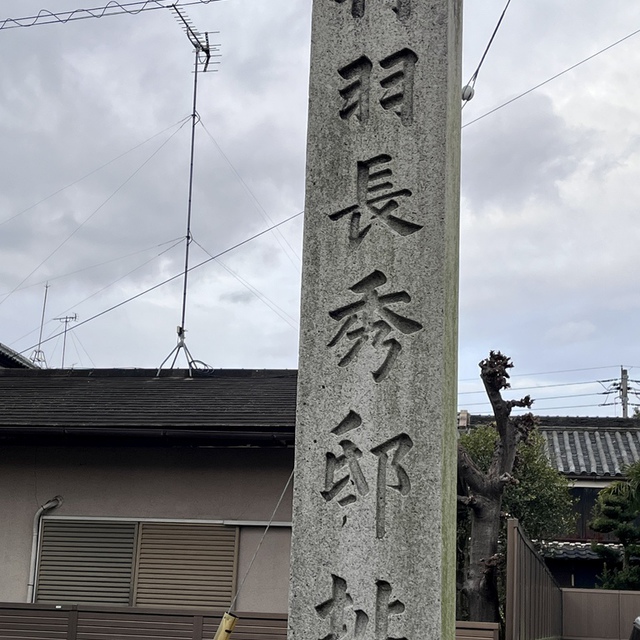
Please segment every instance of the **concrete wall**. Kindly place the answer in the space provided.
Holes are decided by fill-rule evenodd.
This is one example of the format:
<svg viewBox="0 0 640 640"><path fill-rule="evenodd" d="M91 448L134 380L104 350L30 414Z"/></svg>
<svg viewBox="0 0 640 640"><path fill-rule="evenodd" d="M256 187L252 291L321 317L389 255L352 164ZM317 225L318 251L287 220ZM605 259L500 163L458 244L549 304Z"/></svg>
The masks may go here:
<svg viewBox="0 0 640 640"><path fill-rule="evenodd" d="M293 451L284 449L212 448L190 449L109 448L0 447L0 602L26 602L33 518L38 507L58 494L64 498L64 504L50 514L59 516L193 519L214 520L268 521L292 469ZM237 609L285 613L287 601L290 529L279 528L268 535L238 601ZM239 575L241 579L263 530L256 527L242 527L240 536ZM274 519L286 522L291 521L291 498L289 490Z"/></svg>

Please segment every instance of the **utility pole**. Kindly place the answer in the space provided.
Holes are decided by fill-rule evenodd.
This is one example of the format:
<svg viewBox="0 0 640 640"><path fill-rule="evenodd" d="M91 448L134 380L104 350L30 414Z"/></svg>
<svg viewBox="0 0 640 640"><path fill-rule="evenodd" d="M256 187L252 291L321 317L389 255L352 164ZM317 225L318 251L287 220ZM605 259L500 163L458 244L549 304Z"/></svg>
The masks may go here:
<svg viewBox="0 0 640 640"><path fill-rule="evenodd" d="M619 392L620 392L620 397L622 404L623 414L623 418L628 418L628 370L622 367L621 368L621 380Z"/></svg>

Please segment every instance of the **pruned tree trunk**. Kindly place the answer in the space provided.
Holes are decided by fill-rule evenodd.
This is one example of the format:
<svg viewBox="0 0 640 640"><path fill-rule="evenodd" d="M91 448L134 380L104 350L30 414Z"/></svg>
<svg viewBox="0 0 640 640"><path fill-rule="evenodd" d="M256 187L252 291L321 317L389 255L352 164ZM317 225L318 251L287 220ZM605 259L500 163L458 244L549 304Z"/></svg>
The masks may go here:
<svg viewBox="0 0 640 640"><path fill-rule="evenodd" d="M513 481L512 474L517 446L520 440L525 439L534 425L532 414L510 418L512 407L531 407L532 401L529 396L519 400L503 400L501 391L509 387L507 370L513 366L507 356L492 351L488 358L479 363L482 379L493 410L498 436L490 466L486 472L481 470L461 444L458 449L459 496L458 501L470 510L470 534L469 553L462 590L467 602L470 620L481 622L499 622L499 602L497 580L497 568L499 563L498 546L501 524L501 506L505 487Z"/></svg>

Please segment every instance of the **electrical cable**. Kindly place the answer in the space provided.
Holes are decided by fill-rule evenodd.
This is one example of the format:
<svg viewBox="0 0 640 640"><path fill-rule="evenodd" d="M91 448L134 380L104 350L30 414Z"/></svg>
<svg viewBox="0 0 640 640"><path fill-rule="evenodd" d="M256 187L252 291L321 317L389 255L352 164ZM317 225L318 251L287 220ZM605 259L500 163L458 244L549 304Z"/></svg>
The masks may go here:
<svg viewBox="0 0 640 640"><path fill-rule="evenodd" d="M74 21L91 18L99 18L123 14L136 15L145 11L170 8L172 4L176 4L176 0L169 2L162 2L158 0L145 0L127 3L120 3L115 0L110 0L105 6L86 9L77 9L55 13L45 9L39 11L37 15L20 18L8 18L0 21L0 29L24 28L49 24L64 24ZM180 4L181 7L208 3L221 0L192 0Z"/></svg>
<svg viewBox="0 0 640 640"><path fill-rule="evenodd" d="M231 612L243 587L246 580L269 529L274 520L275 516L280 505L293 478L294 470L292 470L285 486L273 511L270 519L265 529L254 554L244 575L242 580L230 605L227 612Z"/></svg>
<svg viewBox="0 0 640 640"><path fill-rule="evenodd" d="M21 211L1 221L0 226L20 216L67 189L75 185L106 167L132 152L136 150L160 135L179 125L183 125L191 116L186 116L185 118L157 133L128 150L124 152L88 173L45 197Z"/></svg>
<svg viewBox="0 0 640 640"><path fill-rule="evenodd" d="M170 246L151 258L142 263L114 281L104 286L90 295L61 312L53 315L60 316L64 316L73 309L77 308L88 300L117 283L164 254L180 244L185 239L181 237ZM15 341L18 342L38 330L37 327Z"/></svg>
<svg viewBox="0 0 640 640"><path fill-rule="evenodd" d="M235 176L251 198L256 208L265 221L269 224L274 224L272 219L231 162L214 137L209 131L204 123L201 119L199 123L201 125L216 147L218 151L227 163ZM299 262L301 262L300 257L282 233L278 231L276 234L276 239L296 270L300 272L300 266L293 261L288 253L282 245L279 238L281 238Z"/></svg>
<svg viewBox="0 0 640 640"><path fill-rule="evenodd" d="M78 348L78 344L89 360L91 364L94 369L97 367L88 352L80 340L79 336L72 332L70 335L70 338L74 345L78 357L82 362L82 357Z"/></svg>
<svg viewBox="0 0 640 640"><path fill-rule="evenodd" d="M608 46L582 60L538 84L526 91L505 102L476 118L461 126L462 129L492 114L506 106L529 94L552 81L583 64L632 37L640 33L640 28Z"/></svg>
<svg viewBox="0 0 640 640"><path fill-rule="evenodd" d="M71 331L114 310L159 288L183 276L185 271L183 271L137 294L90 317L85 320L74 325L67 330ZM270 227L224 250L212 257L189 268L190 272L246 244L271 231L274 227ZM273 226L280 226L302 215L305 211L301 211L281 221ZM22 350L21 354L32 350L38 345L34 345ZM42 341L42 344L62 334L58 333Z"/></svg>
<svg viewBox="0 0 640 640"><path fill-rule="evenodd" d="M185 238L181 236L176 238L130 253L99 263L98 263L85 267L57 276L50 277L45 280L19 288L17 291L21 291L61 279L115 262L149 251L149 250L158 248L171 243L180 243ZM0 296L7 295L10 293L0 293Z"/></svg>
<svg viewBox="0 0 640 640"><path fill-rule="evenodd" d="M463 97L463 102L462 109L467 104L473 95L473 91L480 70L496 35L508 8L510 4L511 0L507 0L506 4L499 19L477 67L470 79L465 88L470 87L472 91L470 97L465 99Z"/></svg>
<svg viewBox="0 0 640 640"><path fill-rule="evenodd" d="M565 399L583 397L590 397L594 395L608 395L607 392L593 392L595 393L577 394L557 396L546 396L539 398L533 399L536 401L544 401L554 399ZM485 402L481 402L465 404L465 408L471 406L485 406L483 405L491 406L489 401Z"/></svg>
<svg viewBox="0 0 640 640"><path fill-rule="evenodd" d="M264 294L254 287L226 265L221 260L216 260L216 263L224 269L242 284L255 296L291 327L296 330L298 329L298 325L295 319ZM211 257L213 257L211 253L196 240L192 238L193 243L197 245L204 252Z"/></svg>
<svg viewBox="0 0 640 640"><path fill-rule="evenodd" d="M7 295L0 301L0 306L5 302L37 271L54 255L86 224L122 189L145 167L176 134L180 131L187 121L185 121L182 125L165 140L141 165L86 218L45 258Z"/></svg>
<svg viewBox="0 0 640 640"><path fill-rule="evenodd" d="M509 391L535 390L539 389L569 386L576 386L590 384L601 384L605 382L612 382L616 379L602 380L579 382L563 383L525 387L509 387ZM484 388L477 391L472 391L458 392L458 395L465 395L486 393Z"/></svg>
<svg viewBox="0 0 640 640"><path fill-rule="evenodd" d="M582 368L571 369L551 371L530 373L516 373L510 374L510 378L516 377L529 376L545 375L565 373L569 373L613 368L618 369L620 365L608 365L610 366L605 366ZM478 377L474 378L461 379L457 382L468 382L477 381Z"/></svg>

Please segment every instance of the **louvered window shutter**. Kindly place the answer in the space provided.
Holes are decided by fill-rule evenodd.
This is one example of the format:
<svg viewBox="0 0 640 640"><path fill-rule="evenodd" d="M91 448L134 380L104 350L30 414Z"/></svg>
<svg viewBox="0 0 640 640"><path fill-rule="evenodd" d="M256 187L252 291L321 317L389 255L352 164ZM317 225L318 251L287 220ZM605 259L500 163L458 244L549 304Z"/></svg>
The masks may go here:
<svg viewBox="0 0 640 640"><path fill-rule="evenodd" d="M224 608L230 605L235 589L235 582L238 538L237 528L220 525L176 524L144 522L140 524L139 545L135 582L134 601L135 606L150 606L184 608L204 607L213 608Z"/></svg>
<svg viewBox="0 0 640 640"><path fill-rule="evenodd" d="M125 606L131 604L132 570L136 538L136 523L99 521L44 520L41 542L40 559L36 590L36 602L99 603Z"/></svg>

